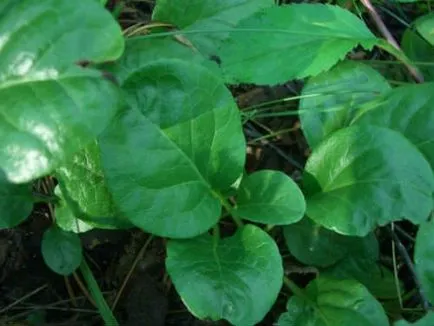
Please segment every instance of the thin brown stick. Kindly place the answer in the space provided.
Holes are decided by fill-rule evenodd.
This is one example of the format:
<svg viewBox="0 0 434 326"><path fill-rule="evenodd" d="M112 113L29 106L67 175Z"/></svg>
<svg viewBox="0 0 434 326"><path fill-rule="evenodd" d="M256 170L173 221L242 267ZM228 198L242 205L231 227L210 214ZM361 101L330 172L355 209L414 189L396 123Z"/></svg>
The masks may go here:
<svg viewBox="0 0 434 326"><path fill-rule="evenodd" d="M113 312L126 286L138 263L142 258L146 250L151 242L154 236L150 235L143 246L142 247L136 257L125 278L118 292L117 293L113 303L111 309Z"/></svg>
<svg viewBox="0 0 434 326"><path fill-rule="evenodd" d="M49 284L44 284L33 291L27 294L5 307L0 310L0 315L4 313L13 307L26 300L32 296L40 292L49 286L47 285Z"/></svg>
<svg viewBox="0 0 434 326"><path fill-rule="evenodd" d="M67 291L71 302L74 307L77 307L77 303L75 295L73 289L71 285L68 277L66 276L64 276L64 280Z"/></svg>
<svg viewBox="0 0 434 326"><path fill-rule="evenodd" d="M361 0L361 2L367 10L380 32L389 43L399 51L402 52L402 50L397 42L386 26L376 10L370 1L371 0ZM410 65L406 62L403 63L417 83L424 83L424 78L422 74L414 67Z"/></svg>

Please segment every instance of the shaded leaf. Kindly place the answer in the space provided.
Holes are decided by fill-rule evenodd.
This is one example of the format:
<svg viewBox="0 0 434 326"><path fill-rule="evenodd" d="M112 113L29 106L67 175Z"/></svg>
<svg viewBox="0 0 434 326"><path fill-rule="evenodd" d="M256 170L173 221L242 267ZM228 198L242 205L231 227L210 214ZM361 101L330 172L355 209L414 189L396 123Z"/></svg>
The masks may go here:
<svg viewBox="0 0 434 326"><path fill-rule="evenodd" d="M434 47L431 45L424 39L411 29L407 28L404 33L402 38L401 45L402 49L409 58L413 61L423 62L430 63L434 57ZM418 66L418 70L419 69L423 75L426 81L434 81L434 64L430 65Z"/></svg>
<svg viewBox="0 0 434 326"><path fill-rule="evenodd" d="M23 183L51 172L61 161L67 158L101 132L111 119L119 105L119 95L115 86L98 72L93 70L80 68L77 64L84 61L98 62L117 59L123 51L123 37L118 24L100 4L92 0L81 0L79 4L65 0L41 0L36 3L30 0L17 1L13 0L4 0L0 6L2 18L0 22L0 101L0 166L5 172L9 180L16 183Z"/></svg>
<svg viewBox="0 0 434 326"><path fill-rule="evenodd" d="M419 18L414 22L414 25L416 29L423 38L432 45L434 45L434 14L430 13Z"/></svg>
<svg viewBox="0 0 434 326"><path fill-rule="evenodd" d="M271 237L259 228L251 224L239 229L236 234L231 237L216 241L211 235L204 235L190 240L172 240L168 243L166 265L169 274L178 292L188 308L194 315L201 319L208 318L212 320L225 319L235 325L253 325L261 321L270 309L276 300L282 284L283 273L282 262L277 246Z"/></svg>
<svg viewBox="0 0 434 326"><path fill-rule="evenodd" d="M80 240L77 234L70 232L66 232L55 226L53 226L44 232L41 245L42 255L45 262L48 266L51 269L55 272L62 275L68 275L75 271L79 266L82 260L82 249Z"/></svg>
<svg viewBox="0 0 434 326"><path fill-rule="evenodd" d="M339 64L330 70L310 79L303 89L299 108L300 112L300 118L303 132L311 148L315 147L323 140L335 131L349 125L360 106L384 93L390 89L388 82L381 74L369 66L364 64L350 61L347 61Z"/></svg>
<svg viewBox="0 0 434 326"><path fill-rule="evenodd" d="M414 257L415 267L417 273L423 290L430 301L434 303L434 240L433 236L434 232L434 220L431 220L420 225L417 235L416 240Z"/></svg>
<svg viewBox="0 0 434 326"><path fill-rule="evenodd" d="M347 257L361 258L367 256L371 261L375 261L378 257L378 244L375 236L371 233L367 236L362 238L345 236L322 227L306 217L297 223L290 225L284 227L284 235L287 247L291 253L302 263L319 267L325 267L330 266Z"/></svg>
<svg viewBox="0 0 434 326"><path fill-rule="evenodd" d="M181 1L177 0L158 0L155 8L153 12L153 20L169 23L184 31L197 31L197 33L182 35L188 40L201 52L208 55L214 54L220 43L228 37L229 31L242 19L264 8L274 6L274 0L185 0Z"/></svg>
<svg viewBox="0 0 434 326"><path fill-rule="evenodd" d="M336 132L324 141L314 150L307 163L304 178L306 190L310 195L307 199L307 215L316 222L325 227L339 233L346 235L364 236L377 227L393 221L405 218L416 224L421 223L426 220L433 207L434 176L428 163L416 147L400 134L389 129L372 126L352 126ZM404 158L401 153L406 153ZM317 191L318 186L321 190Z"/></svg>
<svg viewBox="0 0 434 326"><path fill-rule="evenodd" d="M278 225L295 223L303 217L306 207L306 205L303 194L297 185L290 177L279 171L265 170L261 170L243 178L237 194L237 201L236 214L245 219L255 222Z"/></svg>
<svg viewBox="0 0 434 326"><path fill-rule="evenodd" d="M221 81L207 70L199 66L179 60L160 60L132 75L123 85L128 101L132 108L124 110L101 137L102 161L109 188L117 205L122 213L130 219L133 224L147 231L161 236L187 238L203 233L218 221L221 211L221 206L217 192L226 192L242 173L245 157L245 143L238 110L230 93Z"/></svg>
<svg viewBox="0 0 434 326"><path fill-rule="evenodd" d="M24 184L18 185L9 183L4 173L0 168L0 229L5 229L15 227L27 218L31 213L33 206L33 198L30 184Z"/></svg>
<svg viewBox="0 0 434 326"><path fill-rule="evenodd" d="M287 303L287 312L281 315L278 322L278 326L324 326L331 325L376 326L389 326L388 319L381 305L368 291L362 284L352 280L340 280L323 277L319 277L310 283L305 291L310 300L309 302L297 296L292 296Z"/></svg>
<svg viewBox="0 0 434 326"><path fill-rule="evenodd" d="M279 84L291 79L301 78L314 75L329 69L341 59L353 48L359 44L368 49L372 48L378 41L364 23L348 11L337 6L318 4L294 4L285 6L268 8L253 15L240 22L227 40L222 46L219 54L222 61L222 67L227 80L232 83Z"/></svg>
<svg viewBox="0 0 434 326"><path fill-rule="evenodd" d="M410 323L404 320L401 320L394 323L394 326L430 326L434 325L434 313L432 312L428 312L426 315L417 321L413 323Z"/></svg>

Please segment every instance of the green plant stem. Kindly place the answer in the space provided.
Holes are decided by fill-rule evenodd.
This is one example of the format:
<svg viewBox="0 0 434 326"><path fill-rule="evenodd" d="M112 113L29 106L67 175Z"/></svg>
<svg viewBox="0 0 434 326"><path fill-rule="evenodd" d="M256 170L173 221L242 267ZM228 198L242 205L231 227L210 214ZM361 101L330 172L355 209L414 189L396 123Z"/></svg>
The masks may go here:
<svg viewBox="0 0 434 326"><path fill-rule="evenodd" d="M104 321L105 325L118 326L119 324L116 319L109 307L90 269L85 259L83 258L79 268L85 280L91 294L95 302L99 312Z"/></svg>
<svg viewBox="0 0 434 326"><path fill-rule="evenodd" d="M295 284L295 282L294 282L286 276L284 276L283 279L284 284L297 296L303 299L310 304L311 304L314 306L316 306L315 302L312 301L306 294L303 289L302 289Z"/></svg>
<svg viewBox="0 0 434 326"><path fill-rule="evenodd" d="M219 199L222 205L227 211L231 216L234 221L239 228L243 227L244 225L241 219L237 216L236 215L234 210L232 206L227 199L222 194L218 192L214 192L215 196Z"/></svg>

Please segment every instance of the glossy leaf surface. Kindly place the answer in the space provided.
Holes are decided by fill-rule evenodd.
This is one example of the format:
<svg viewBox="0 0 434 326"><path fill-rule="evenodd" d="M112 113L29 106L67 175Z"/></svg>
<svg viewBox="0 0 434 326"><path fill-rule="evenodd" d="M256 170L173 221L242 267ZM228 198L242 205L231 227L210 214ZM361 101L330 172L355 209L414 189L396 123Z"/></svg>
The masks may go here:
<svg viewBox="0 0 434 326"><path fill-rule="evenodd" d="M236 214L245 219L256 222L278 225L295 223L303 217L306 208L306 204L302 193L295 182L288 176L281 172L269 170L261 170L243 178L237 194L237 201Z"/></svg>
<svg viewBox="0 0 434 326"><path fill-rule="evenodd" d="M203 233L218 221L221 211L221 206L217 192L225 192L242 173L245 157L245 141L242 132L240 116L233 98L222 82L205 68L179 60L163 60L147 66L131 76L123 85L128 101L132 108L124 110L101 137L102 160L109 188L121 212L130 219L133 224L149 232L162 236L181 238L191 237Z"/></svg>
<svg viewBox="0 0 434 326"><path fill-rule="evenodd" d="M400 134L389 129L372 126L353 126L337 131L314 150L307 163L304 176L305 187L310 196L307 197L307 215L317 223L327 228L344 235L365 236L377 226L405 218L417 224L426 220L433 206L434 176L428 163L416 147Z"/></svg>
<svg viewBox="0 0 434 326"><path fill-rule="evenodd" d="M297 296L292 296L287 303L287 312L281 315L278 322L278 326L317 326L340 325L367 326L389 326L388 319L381 305L369 292L362 284L352 280L340 280L324 277L321 277L311 282L306 289L306 293L310 300L309 302Z"/></svg>
<svg viewBox="0 0 434 326"><path fill-rule="evenodd" d="M0 166L5 172L9 180L16 183L23 183L51 172L61 161L67 158L101 132L113 116L119 105L119 95L113 83L104 79L101 73L90 69L80 68L77 63L87 61L99 62L118 58L123 50L123 38L119 27L110 14L98 3L92 0L85 0L78 3L62 0L22 1L6 0L0 4L1 19L0 24L0 104Z"/></svg>
<svg viewBox="0 0 434 326"><path fill-rule="evenodd" d="M267 8L241 21L225 43L223 44L219 53L222 63L222 67L227 80L232 83L276 84L292 79L315 75L325 70L329 69L345 56L351 49L360 44L370 50L378 41L361 20L348 11L336 6L317 4L294 4L285 6Z"/></svg>
<svg viewBox="0 0 434 326"><path fill-rule="evenodd" d="M235 325L254 325L262 320L274 303L281 288L283 275L282 261L277 246L272 238L258 227L248 224L231 237L216 241L211 235L204 235L190 240L171 240L168 245L166 265L169 274L177 290L185 304L194 315L201 319L208 318L212 320L225 319Z"/></svg>
<svg viewBox="0 0 434 326"><path fill-rule="evenodd" d="M55 272L61 275L68 275L75 271L81 263L82 257L82 249L79 237L74 233L64 231L55 226L45 231L42 240L41 249L43 258L47 265Z"/></svg>
<svg viewBox="0 0 434 326"><path fill-rule="evenodd" d="M330 70L310 79L303 89L302 94L303 98L299 104L300 116L303 132L311 148L315 148L318 144L336 130L349 126L351 121L360 106L384 93L390 89L388 82L381 74L369 66L361 63L346 61L336 66Z"/></svg>
<svg viewBox="0 0 434 326"><path fill-rule="evenodd" d="M195 47L201 52L209 55L214 54L217 48L222 41L228 37L229 31L242 19L264 8L274 6L274 0L185 0L181 1L177 0L158 0L153 13L153 19L159 21L172 24L184 31L189 31L194 33L182 35Z"/></svg>
<svg viewBox="0 0 434 326"><path fill-rule="evenodd" d="M56 176L58 177L63 198L66 204L75 217L70 223L75 223L75 218L81 219L92 225L102 228L123 228L132 226L126 217L122 217L118 211L107 186L104 174L101 165L99 146L97 142L93 141L83 149L75 154L68 162L56 170ZM64 218L68 216L65 211Z"/></svg>

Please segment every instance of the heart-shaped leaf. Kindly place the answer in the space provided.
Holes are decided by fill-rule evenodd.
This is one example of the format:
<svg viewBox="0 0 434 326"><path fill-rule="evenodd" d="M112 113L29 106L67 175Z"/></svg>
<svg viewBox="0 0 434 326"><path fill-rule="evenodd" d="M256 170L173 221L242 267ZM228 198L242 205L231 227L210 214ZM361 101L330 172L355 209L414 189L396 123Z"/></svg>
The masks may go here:
<svg viewBox="0 0 434 326"><path fill-rule="evenodd" d="M237 200L237 205L235 213L239 216L250 221L268 224L281 225L294 223L300 220L305 213L306 205L303 194L295 182L289 177L282 172L267 170L261 170L243 178L238 191Z"/></svg>
<svg viewBox="0 0 434 326"><path fill-rule="evenodd" d="M132 75L123 85L128 101L133 108L124 110L101 137L102 160L109 188L119 209L135 225L149 232L162 236L187 238L203 233L218 221L221 211L221 206L218 192L226 192L242 173L245 157L245 144L239 112L231 95L220 79L204 68L184 61L167 59L155 62Z"/></svg>
<svg viewBox="0 0 434 326"><path fill-rule="evenodd" d="M306 293L308 300L300 297L294 296L290 298L287 304L287 312L281 315L278 322L278 326L317 326L340 325L365 326L389 326L388 319L381 304L375 299L363 285L353 280L341 280L323 277L319 277L310 283L306 289Z"/></svg>
<svg viewBox="0 0 434 326"><path fill-rule="evenodd" d="M0 168L0 229L12 228L19 224L27 218L31 212L33 207L33 198L31 190L31 185L27 184L18 185L9 183L6 179L4 172Z"/></svg>
<svg viewBox="0 0 434 326"><path fill-rule="evenodd" d="M368 256L373 261L377 260L379 252L377 240L372 233L365 237L351 237L342 235L322 227L306 217L297 223L290 225L284 227L284 235L287 246L292 255L305 264L321 267L325 267L333 265L346 257L353 256L353 257Z"/></svg>
<svg viewBox="0 0 434 326"><path fill-rule="evenodd" d="M57 169L56 174L62 191L62 197L65 201L62 207L66 210L62 212L63 224L75 224L77 218L82 220L91 225L101 228L126 228L132 226L128 219L120 215L113 201L105 180L101 165L99 147L97 141L93 141L79 152L75 153L72 158L68 162ZM65 220L69 217L73 219L69 223ZM66 211L70 211L71 215ZM65 205L69 206L66 209Z"/></svg>
<svg viewBox="0 0 434 326"><path fill-rule="evenodd" d="M376 125L390 128L401 133L415 145L425 156L434 169L434 112L432 109L434 105L434 83L426 83L423 84L403 86L392 90L379 99L375 107L369 110L356 119L353 123L358 125L361 124Z"/></svg>
<svg viewBox="0 0 434 326"><path fill-rule="evenodd" d="M336 6L317 4L294 4L292 5L267 8L241 21L221 48L219 52L223 70L227 80L232 83L278 84L291 79L301 78L314 75L329 69L341 59L353 48L359 44L368 49L372 48L378 41L364 23L349 11Z"/></svg>
<svg viewBox="0 0 434 326"><path fill-rule="evenodd" d="M430 301L434 302L434 240L433 236L434 232L434 220L431 220L420 225L417 235L416 240L415 251L414 255L415 267L417 273L424 292Z"/></svg>
<svg viewBox="0 0 434 326"><path fill-rule="evenodd" d="M218 240L209 235L204 235L190 240L171 240L168 244L166 266L174 284L183 301L192 313L200 319L208 318L212 320L225 319L235 325L254 325L262 320L275 301L282 285L283 271L281 258L277 246L271 237L259 228L252 225L248 225L238 230L232 237Z"/></svg>
<svg viewBox="0 0 434 326"><path fill-rule="evenodd" d="M23 183L51 172L61 161L67 158L101 132L111 119L119 105L119 94L113 83L103 78L102 73L89 69L80 68L77 63L87 61L98 62L117 59L123 51L123 37L118 24L100 4L93 0L84 0L77 3L66 0L41 0L36 3L30 0L17 1L11 0L3 0L0 6L1 18L0 27L0 96L0 166L5 172L9 180L15 183Z"/></svg>
<svg viewBox="0 0 434 326"><path fill-rule="evenodd" d="M153 20L169 23L184 31L188 31L193 32L190 34L180 35L203 53L210 55L214 53L222 41L228 37L229 31L242 19L264 8L274 6L274 0L170 0L158 0L153 13Z"/></svg>
<svg viewBox="0 0 434 326"><path fill-rule="evenodd" d="M43 259L50 269L59 274L64 275L68 275L75 271L79 266L82 260L82 249L80 240L77 234L70 232L66 232L55 226L54 226L45 231L42 240L41 247Z"/></svg>
<svg viewBox="0 0 434 326"><path fill-rule="evenodd" d="M365 236L377 226L405 218L417 224L425 221L433 207L434 176L429 164L415 146L400 134L389 129L372 126L351 126L334 133L317 147L313 152L306 165L304 178L306 190L310 195L307 199L307 215L316 222L325 227L345 235Z"/></svg>
<svg viewBox="0 0 434 326"><path fill-rule="evenodd" d="M317 76L311 78L303 89L302 94L303 98L300 102L300 118L303 132L311 148L315 147L324 139L337 130L349 125L359 107L365 103L388 91L390 87L386 79L379 73L369 66L364 64L350 61L346 61L338 65L332 69Z"/></svg>

